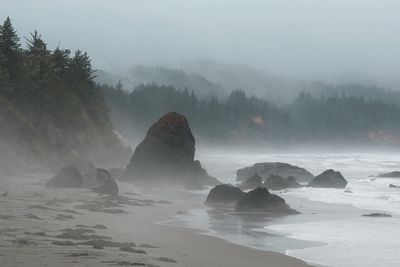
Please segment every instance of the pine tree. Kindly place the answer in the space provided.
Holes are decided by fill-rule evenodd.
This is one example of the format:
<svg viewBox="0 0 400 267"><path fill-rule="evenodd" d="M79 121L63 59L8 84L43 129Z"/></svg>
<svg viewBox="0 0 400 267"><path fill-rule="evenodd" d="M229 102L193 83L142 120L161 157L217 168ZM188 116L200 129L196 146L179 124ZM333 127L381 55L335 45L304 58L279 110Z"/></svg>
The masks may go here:
<svg viewBox="0 0 400 267"><path fill-rule="evenodd" d="M9 16L0 27L0 50L2 55L0 64L8 79L13 79L16 77L18 68L18 52L20 47L19 40L20 40L17 34L12 25L11 21Z"/></svg>
<svg viewBox="0 0 400 267"><path fill-rule="evenodd" d="M71 51L69 49L61 50L58 46L53 52L52 57L53 67L53 71L55 75L58 79L64 80L68 77L67 76L69 70L70 60L71 62L70 55Z"/></svg>
<svg viewBox="0 0 400 267"><path fill-rule="evenodd" d="M91 61L89 57L86 52L82 53L79 49L75 53L75 54L70 63L70 77L72 82L85 83L87 83L92 84L93 82L94 75L93 75L95 71L92 68Z"/></svg>
<svg viewBox="0 0 400 267"><path fill-rule="evenodd" d="M31 38L27 39L27 45L28 49L27 54L28 57L27 62L27 72L32 78L36 79L43 80L45 75L49 73L50 69L52 69L51 63L50 51L47 50L47 45L42 39L40 34L35 30L34 33L31 33Z"/></svg>

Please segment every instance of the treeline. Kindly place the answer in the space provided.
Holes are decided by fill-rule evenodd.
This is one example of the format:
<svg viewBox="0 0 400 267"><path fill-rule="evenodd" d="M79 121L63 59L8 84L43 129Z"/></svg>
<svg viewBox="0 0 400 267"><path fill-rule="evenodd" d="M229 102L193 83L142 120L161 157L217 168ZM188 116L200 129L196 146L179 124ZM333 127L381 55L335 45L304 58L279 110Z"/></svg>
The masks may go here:
<svg viewBox="0 0 400 267"><path fill-rule="evenodd" d="M252 143L261 141L270 142L277 144L291 142L297 143L306 142L354 142L370 142L368 133L381 131L392 133L398 133L400 129L400 110L399 106L381 101L346 95L315 98L306 93L301 93L293 103L283 108L279 108L265 100L256 97L248 96L241 90L233 91L227 98L221 99L212 96L204 98L199 98L189 89L177 89L171 86L158 85L154 84L140 85L131 92L124 91L120 83L116 87L102 86L106 99L112 110L111 113L114 121L119 128L127 133L133 129L140 130L143 135L146 128L164 112L171 111L181 112L187 116L196 135L210 141L227 142L231 141L235 142Z"/></svg>
<svg viewBox="0 0 400 267"><path fill-rule="evenodd" d="M36 30L25 38L25 46L21 45L20 38L8 17L0 27L0 126L2 130L0 134L0 147L10 150L11 143L24 157L29 149L33 157L45 151L54 158L65 159L76 156L85 156L88 151L97 146L102 147L118 147L118 141L112 133L112 125L108 116L108 108L105 102L104 96L98 85L93 81L94 71L87 53L79 50L73 53L67 49L62 49L58 47L53 50L48 49L47 44Z"/></svg>

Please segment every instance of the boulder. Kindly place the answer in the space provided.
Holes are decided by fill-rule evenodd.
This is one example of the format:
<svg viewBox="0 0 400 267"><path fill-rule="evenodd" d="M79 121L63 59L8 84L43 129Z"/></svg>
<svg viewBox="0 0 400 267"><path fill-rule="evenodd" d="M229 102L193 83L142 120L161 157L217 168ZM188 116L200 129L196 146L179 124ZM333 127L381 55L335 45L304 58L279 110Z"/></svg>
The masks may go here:
<svg viewBox="0 0 400 267"><path fill-rule="evenodd" d="M309 187L326 188L345 188L347 184L347 182L340 172L329 169L320 174L310 181L308 185Z"/></svg>
<svg viewBox="0 0 400 267"><path fill-rule="evenodd" d="M297 180L292 176L289 177L285 179L278 175L270 175L265 181L263 185L267 188L271 190L280 190L290 188L296 188L301 187L301 185L295 181Z"/></svg>
<svg viewBox="0 0 400 267"><path fill-rule="evenodd" d="M73 165L69 165L56 172L56 173L51 179L46 182L46 187L51 188L78 188L82 186L82 180L83 182L82 176L78 168Z"/></svg>
<svg viewBox="0 0 400 267"><path fill-rule="evenodd" d="M115 180L110 174L108 170L100 168L95 169L95 176L97 181L100 185L100 186L93 188L93 191L100 194L117 195L118 195L119 189L117 184Z"/></svg>
<svg viewBox="0 0 400 267"><path fill-rule="evenodd" d="M245 181L241 183L239 187L243 190L252 189L263 186L262 185L262 177L257 174L254 175L250 177Z"/></svg>
<svg viewBox="0 0 400 267"><path fill-rule="evenodd" d="M286 203L284 199L276 195L270 193L266 188L259 187L255 189L242 196L238 202L237 202L235 207L236 211L241 212L251 212L284 213L296 213L296 211L290 208Z"/></svg>
<svg viewBox="0 0 400 267"><path fill-rule="evenodd" d="M229 184L220 184L222 185L218 185L211 189L209 193L205 202L205 205L209 206L218 207L235 207L236 204L239 199L247 193L242 192L239 188Z"/></svg>
<svg viewBox="0 0 400 267"><path fill-rule="evenodd" d="M378 175L378 177L385 178L400 178L400 171L395 171L387 173L382 173Z"/></svg>
<svg viewBox="0 0 400 267"><path fill-rule="evenodd" d="M291 176L295 177L298 182L309 182L314 176L309 172L303 168L291 165L287 163L273 162L268 162L264 163L257 163L252 166L244 168L237 170L237 181L243 181L249 177L255 174L259 175L265 179L272 175L278 175L284 178L287 178Z"/></svg>
<svg viewBox="0 0 400 267"><path fill-rule="evenodd" d="M400 186L392 184L391 185L390 183L389 188L400 188Z"/></svg>
<svg viewBox="0 0 400 267"><path fill-rule="evenodd" d="M149 183L155 185L175 185L201 188L202 186L219 184L218 180L208 175L205 169L201 167L200 162L194 160L195 148L195 140L185 116L174 112L170 112L161 117L156 123L151 126L147 133L145 138L137 147L129 163L121 177L122 179L136 182Z"/></svg>

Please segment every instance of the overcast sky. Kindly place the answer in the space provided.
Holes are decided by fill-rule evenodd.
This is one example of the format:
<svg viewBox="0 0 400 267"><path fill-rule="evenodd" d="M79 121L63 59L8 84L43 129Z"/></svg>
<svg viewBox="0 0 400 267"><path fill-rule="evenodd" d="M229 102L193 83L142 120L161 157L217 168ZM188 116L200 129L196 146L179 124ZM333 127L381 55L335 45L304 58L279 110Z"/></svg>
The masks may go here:
<svg viewBox="0 0 400 267"><path fill-rule="evenodd" d="M318 79L338 79L351 78L380 83L400 84L400 0L181 0L0 0L0 20L10 16L20 35L27 36L31 30L37 29L52 49L60 42L61 47L86 50L92 58L96 67L110 69L138 64L162 64L175 65L183 61L190 61L196 59L210 59L227 63L236 63L248 65L260 69L297 78Z"/></svg>

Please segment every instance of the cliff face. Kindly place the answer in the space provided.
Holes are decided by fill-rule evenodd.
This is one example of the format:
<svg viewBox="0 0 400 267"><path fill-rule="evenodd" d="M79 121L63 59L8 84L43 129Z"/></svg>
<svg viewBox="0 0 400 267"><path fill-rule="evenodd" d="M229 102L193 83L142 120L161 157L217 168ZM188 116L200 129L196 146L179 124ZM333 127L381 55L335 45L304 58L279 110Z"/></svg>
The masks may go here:
<svg viewBox="0 0 400 267"><path fill-rule="evenodd" d="M71 118L66 117L57 119L62 121L55 122L54 114L48 114L40 119L33 117L22 108L18 106L6 98L0 95L0 174L3 175L15 174L23 172L30 172L55 170L66 164L71 163L79 165L91 161L101 165L111 166L116 164L123 165L128 161L130 153L130 148L123 147L117 135L113 131L111 124L99 123L86 107L82 105L77 113L69 113L74 121L78 121L79 123L68 122Z"/></svg>

